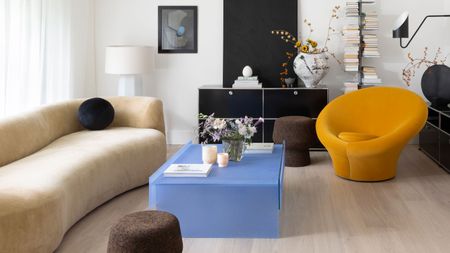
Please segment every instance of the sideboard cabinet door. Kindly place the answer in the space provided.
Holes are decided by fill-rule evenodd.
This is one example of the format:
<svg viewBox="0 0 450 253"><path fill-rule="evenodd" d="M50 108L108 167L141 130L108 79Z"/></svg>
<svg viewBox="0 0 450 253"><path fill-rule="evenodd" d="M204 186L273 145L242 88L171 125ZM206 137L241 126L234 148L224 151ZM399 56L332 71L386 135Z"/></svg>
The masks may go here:
<svg viewBox="0 0 450 253"><path fill-rule="evenodd" d="M435 127L429 123L427 122L425 126L422 130L419 135L419 144L420 148L437 161L439 161L439 130Z"/></svg>
<svg viewBox="0 0 450 253"><path fill-rule="evenodd" d="M440 134L439 141L439 161L443 166L444 170L445 170L450 173L450 135L442 131L442 132L438 133Z"/></svg>
<svg viewBox="0 0 450 253"><path fill-rule="evenodd" d="M283 89L278 90L264 90L264 118L277 118L285 116L304 116L312 118L317 118L322 109L327 105L328 99L328 93L326 89Z"/></svg>
<svg viewBox="0 0 450 253"><path fill-rule="evenodd" d="M249 90L227 89L199 89L199 112L208 115L214 113L217 118L238 118L246 116L257 118L262 117L262 90Z"/></svg>

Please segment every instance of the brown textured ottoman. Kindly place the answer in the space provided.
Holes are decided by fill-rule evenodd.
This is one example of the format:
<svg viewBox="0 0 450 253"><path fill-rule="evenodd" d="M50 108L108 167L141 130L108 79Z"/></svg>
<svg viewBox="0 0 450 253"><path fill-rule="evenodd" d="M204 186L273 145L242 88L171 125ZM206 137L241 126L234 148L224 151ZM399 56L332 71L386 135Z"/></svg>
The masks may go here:
<svg viewBox="0 0 450 253"><path fill-rule="evenodd" d="M281 144L284 140L286 144L286 147L285 165L291 167L298 167L305 166L310 164L310 158L309 149L311 146L314 139L314 123L311 118L300 116L288 116L286 117L282 117L276 120L274 125L273 138L274 143Z"/></svg>
<svg viewBox="0 0 450 253"><path fill-rule="evenodd" d="M181 253L183 249L183 244L178 219L173 215L169 213L160 211L143 211L127 215L120 219L118 223L113 226L110 233L107 252L110 253L139 253L143 252L160 253Z"/></svg>

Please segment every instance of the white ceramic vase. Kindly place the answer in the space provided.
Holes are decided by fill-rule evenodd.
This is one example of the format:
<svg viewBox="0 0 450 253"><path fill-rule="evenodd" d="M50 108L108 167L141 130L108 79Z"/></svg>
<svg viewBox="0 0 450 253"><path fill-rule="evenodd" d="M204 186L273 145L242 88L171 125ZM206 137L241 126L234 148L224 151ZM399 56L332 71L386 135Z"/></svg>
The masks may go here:
<svg viewBox="0 0 450 253"><path fill-rule="evenodd" d="M293 63L293 67L295 72L299 78L303 81L305 87L309 88L316 87L323 78L327 73L329 69L328 62L328 57L324 53L314 54L303 53L299 53L296 57Z"/></svg>

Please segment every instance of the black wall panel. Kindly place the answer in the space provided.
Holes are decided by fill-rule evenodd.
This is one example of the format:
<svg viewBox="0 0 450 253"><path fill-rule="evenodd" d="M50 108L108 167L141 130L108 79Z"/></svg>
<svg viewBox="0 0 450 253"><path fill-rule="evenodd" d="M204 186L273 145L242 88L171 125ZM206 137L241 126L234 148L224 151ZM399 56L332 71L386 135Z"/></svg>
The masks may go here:
<svg viewBox="0 0 450 253"><path fill-rule="evenodd" d="M284 51L293 51L293 47L284 42L278 37L271 34L271 30L283 29L287 30L294 34L297 33L298 20L297 16L298 8L297 0L224 0L224 42L223 87L231 87L235 79L242 74L242 70L245 65L250 65L253 69L254 75L258 75L264 87L280 87L279 74L281 70L280 64L286 60Z"/></svg>

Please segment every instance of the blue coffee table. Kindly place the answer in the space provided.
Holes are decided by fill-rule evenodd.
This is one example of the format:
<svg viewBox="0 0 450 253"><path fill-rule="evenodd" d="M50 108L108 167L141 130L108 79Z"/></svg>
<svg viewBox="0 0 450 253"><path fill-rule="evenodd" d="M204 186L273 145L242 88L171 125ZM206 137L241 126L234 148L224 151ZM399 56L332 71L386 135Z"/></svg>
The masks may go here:
<svg viewBox="0 0 450 253"><path fill-rule="evenodd" d="M284 164L284 149L282 145L275 145L273 154L246 154L240 162L230 162L228 167L220 168L215 164L208 178L174 178L163 176L164 170L174 163L201 163L201 145L188 143L156 171L149 179L150 191L149 198L150 208L170 212L177 216L180 222L183 237L218 238L275 238L279 237L280 224L279 220L282 196ZM217 149L221 150L220 144Z"/></svg>

